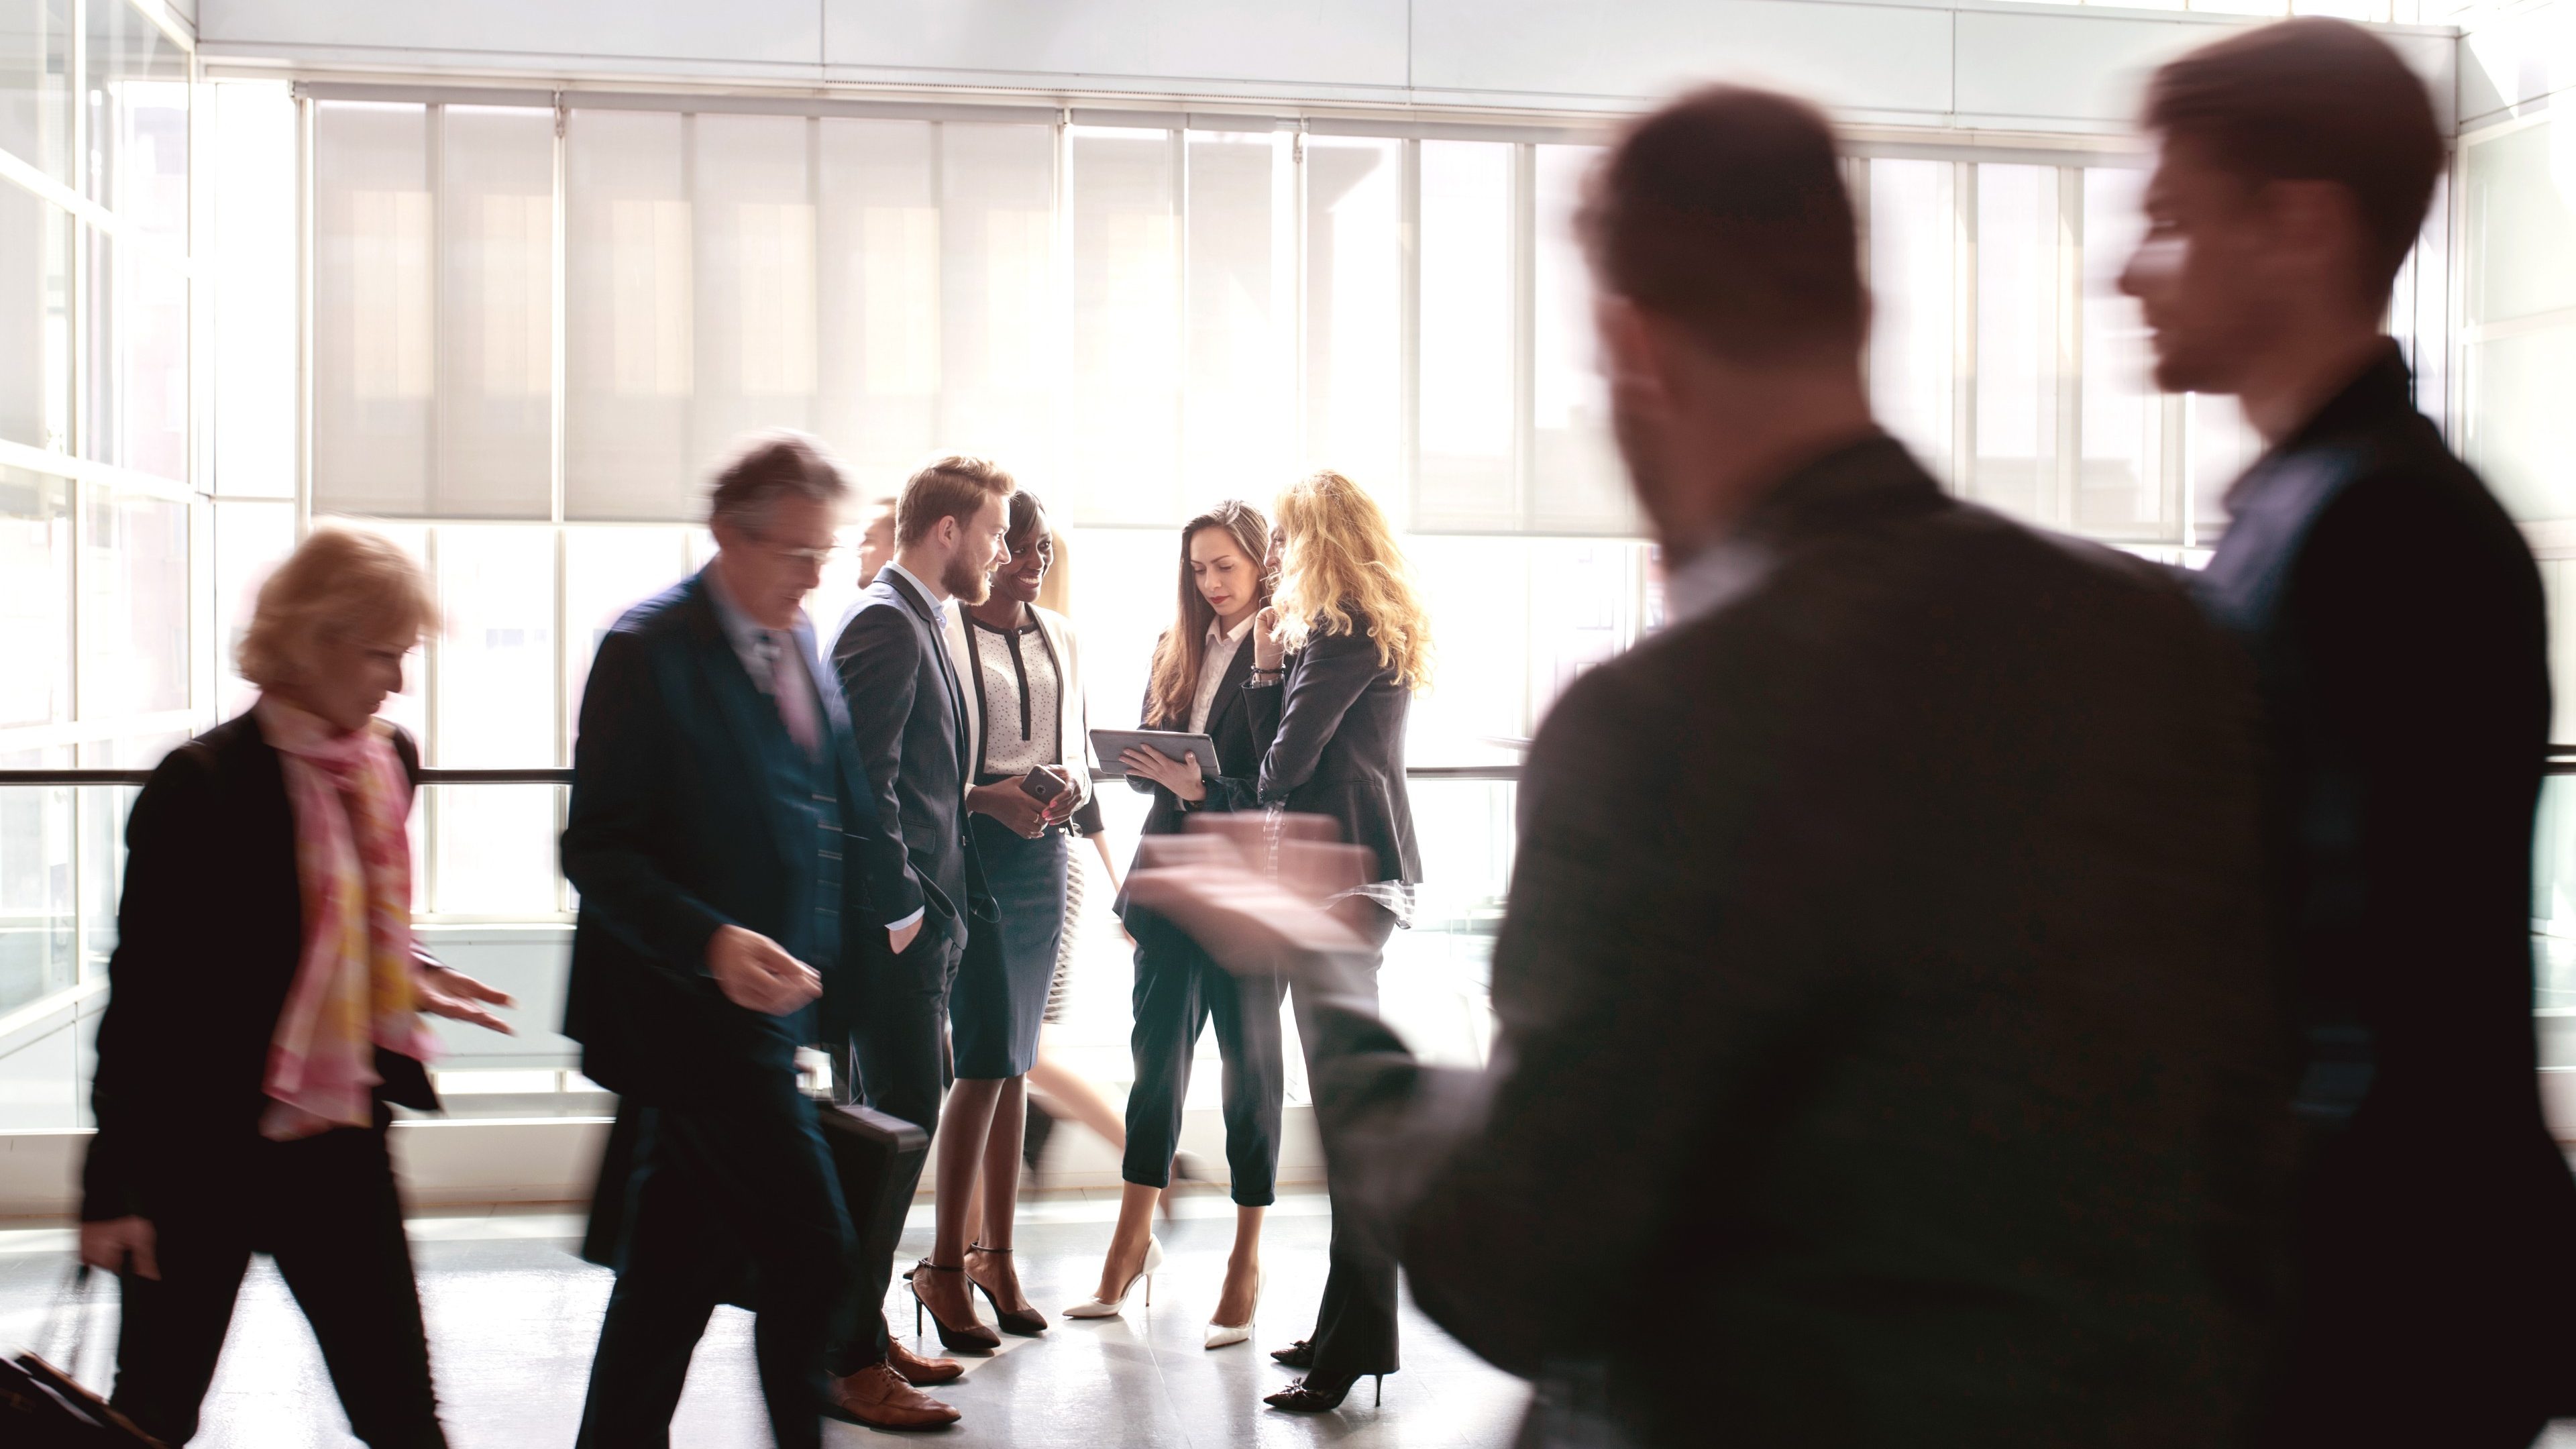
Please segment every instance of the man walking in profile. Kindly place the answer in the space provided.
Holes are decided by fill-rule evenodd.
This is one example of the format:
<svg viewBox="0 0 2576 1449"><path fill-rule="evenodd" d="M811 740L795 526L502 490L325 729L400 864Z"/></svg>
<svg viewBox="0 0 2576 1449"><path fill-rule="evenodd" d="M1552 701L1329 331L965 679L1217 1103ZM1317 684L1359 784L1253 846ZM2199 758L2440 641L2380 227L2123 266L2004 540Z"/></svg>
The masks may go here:
<svg viewBox="0 0 2576 1449"><path fill-rule="evenodd" d="M868 1105L934 1134L948 1074L946 1004L974 915L992 910L963 820L969 772L965 695L944 642L945 610L953 601L980 602L1001 546L1012 479L988 461L950 456L927 465L906 482L897 507L895 555L861 593L832 650L839 679L856 709L858 751L874 790L874 812L900 847L901 868L875 906L917 929L909 944L867 936L848 953L854 998L852 1022L859 1083ZM851 1417L882 1427L916 1427L956 1420L955 1409L916 1390L957 1376L953 1362L915 1358L891 1335L881 1313L896 1248L924 1159L915 1159L909 1180L890 1183L884 1202L858 1222L854 1338L835 1366L837 1404ZM915 1286L953 1321L974 1319L961 1272L953 1283Z"/></svg>
<svg viewBox="0 0 2576 1449"><path fill-rule="evenodd" d="M2520 531L2416 408L2407 361L2381 328L2392 281L2415 242L2446 159L2429 94L2387 44L2341 21L2301 19L2242 33L2169 64L2152 81L2145 118L2161 152L2147 192L2148 232L2122 280L2152 327L2160 387L2236 396L2269 449L2226 495L2231 521L2198 585L2208 613L2251 646L2267 697L2281 917L2292 948L2303 1073L2297 1100L2304 1150L2295 1230L2297 1293L2285 1380L2268 1416L2269 1444L2524 1446L2576 1397L2576 1187L2539 1109L2529 930L2533 824L2551 713L2541 581Z"/></svg>
<svg viewBox="0 0 2576 1449"><path fill-rule="evenodd" d="M1581 217L1618 437L1638 495L1672 564L1669 627L1571 685L1535 740L1519 791L1520 845L1490 979L1499 1035L1484 1073L1421 1066L1365 1011L1321 1006L1316 1099L1334 1181L1397 1243L1416 1301L1471 1349L1538 1382L1526 1444L1598 1446L2206 1446L2237 1440L2270 1330L2274 1208L2285 1177L2286 1098L2263 924L2255 722L2241 663L2161 570L2103 548L2042 535L1952 498L1871 418L1859 360L1869 314L1836 142L1819 113L1779 95L1720 86L1632 123L1593 175ZM1230 965L1283 964L1329 994L1336 923L1240 869L1139 870L1131 898L1190 926Z"/></svg>
<svg viewBox="0 0 2576 1449"><path fill-rule="evenodd" d="M837 681L820 668L801 606L834 546L834 510L848 490L836 466L800 434L757 437L716 478L710 520L719 553L698 575L628 612L602 642L584 693L562 867L580 893L564 1031L584 1045L582 1070L642 1114L622 1265L602 1327L578 1440L585 1449L664 1445L694 1345L748 1258L755 1271L757 1361L772 1430L781 1449L817 1449L826 1391L824 1354L848 1316L841 1275L852 1232L811 1102L800 1093L793 1061L824 985L816 967L839 958L845 893L894 898L904 866L857 758ZM918 930L849 923L900 951Z"/></svg>

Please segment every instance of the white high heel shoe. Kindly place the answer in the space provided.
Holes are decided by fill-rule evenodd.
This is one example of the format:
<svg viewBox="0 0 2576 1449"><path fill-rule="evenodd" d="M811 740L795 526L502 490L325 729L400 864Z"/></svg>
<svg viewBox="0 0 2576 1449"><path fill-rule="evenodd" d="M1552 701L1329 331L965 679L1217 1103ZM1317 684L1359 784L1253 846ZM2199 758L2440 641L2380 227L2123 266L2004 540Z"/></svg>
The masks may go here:
<svg viewBox="0 0 2576 1449"><path fill-rule="evenodd" d="M1125 1301L1140 1279L1145 1285L1145 1306L1151 1307L1151 1278L1163 1265L1164 1255L1159 1240L1149 1235L1148 1249L1141 1270L1128 1281L1117 1300L1103 1300L1096 1296L1064 1309L1062 1316L1069 1319L1101 1319L1120 1316Z"/></svg>
<svg viewBox="0 0 2576 1449"><path fill-rule="evenodd" d="M1212 1350L1247 1341L1250 1336L1263 1286L1266 1282L1266 1273L1257 1273L1255 1294L1251 1310L1240 1324L1228 1325L1211 1322L1207 1325L1203 1349Z"/></svg>

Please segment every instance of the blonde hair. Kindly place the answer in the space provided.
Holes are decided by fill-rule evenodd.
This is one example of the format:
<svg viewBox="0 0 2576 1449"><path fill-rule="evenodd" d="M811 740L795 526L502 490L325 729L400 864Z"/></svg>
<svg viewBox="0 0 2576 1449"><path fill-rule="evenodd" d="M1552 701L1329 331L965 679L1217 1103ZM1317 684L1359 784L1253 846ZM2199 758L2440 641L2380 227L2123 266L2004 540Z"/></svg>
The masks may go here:
<svg viewBox="0 0 2576 1449"><path fill-rule="evenodd" d="M1312 633L1340 634L1356 628L1356 616L1365 616L1382 667L1394 669L1399 682L1416 691L1429 683L1431 648L1427 612L1384 512L1365 490L1341 473L1322 469L1289 488L1278 500L1277 517L1286 543L1274 596L1284 642L1292 650L1303 646Z"/></svg>
<svg viewBox="0 0 2576 1449"><path fill-rule="evenodd" d="M313 531L261 585L250 622L235 650L240 676L264 690L289 683L325 634L376 640L415 640L437 626L438 613L428 582L417 564L397 546L380 536L328 525Z"/></svg>

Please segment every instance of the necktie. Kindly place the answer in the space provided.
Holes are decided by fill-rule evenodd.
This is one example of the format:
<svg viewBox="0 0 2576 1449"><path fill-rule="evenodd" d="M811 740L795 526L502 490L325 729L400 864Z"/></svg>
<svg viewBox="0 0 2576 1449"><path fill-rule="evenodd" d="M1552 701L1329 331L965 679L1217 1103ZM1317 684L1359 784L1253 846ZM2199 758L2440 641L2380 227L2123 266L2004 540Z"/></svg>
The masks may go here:
<svg viewBox="0 0 2576 1449"><path fill-rule="evenodd" d="M817 753L819 746L818 712L811 681L793 647L793 637L771 632L763 636L769 653L772 671L772 693L791 738L810 757Z"/></svg>

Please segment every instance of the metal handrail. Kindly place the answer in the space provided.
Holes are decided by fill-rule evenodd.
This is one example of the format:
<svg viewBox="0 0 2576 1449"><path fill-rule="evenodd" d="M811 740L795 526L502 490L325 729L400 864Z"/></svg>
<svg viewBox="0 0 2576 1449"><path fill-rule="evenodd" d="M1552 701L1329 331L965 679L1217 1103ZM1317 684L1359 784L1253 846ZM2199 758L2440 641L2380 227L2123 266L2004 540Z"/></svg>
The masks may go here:
<svg viewBox="0 0 2576 1449"><path fill-rule="evenodd" d="M574 773L570 768L423 768L418 779L423 786L500 785L571 785ZM139 786L148 782L153 772L147 769L66 768L62 769L0 769L0 786ZM1432 781L1517 781L1522 771L1518 764L1409 767L1406 772L1408 779ZM1096 783L1123 780L1125 774L1094 768L1091 776Z"/></svg>

